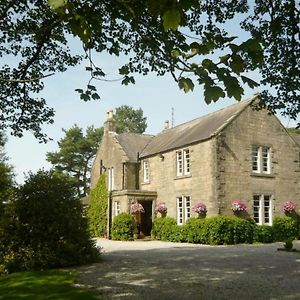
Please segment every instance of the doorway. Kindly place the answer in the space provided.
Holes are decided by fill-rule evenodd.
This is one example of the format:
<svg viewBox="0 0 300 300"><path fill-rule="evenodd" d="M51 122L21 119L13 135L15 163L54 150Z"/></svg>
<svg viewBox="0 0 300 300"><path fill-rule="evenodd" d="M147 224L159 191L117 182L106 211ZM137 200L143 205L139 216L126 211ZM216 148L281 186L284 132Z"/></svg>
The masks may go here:
<svg viewBox="0 0 300 300"><path fill-rule="evenodd" d="M152 207L153 201L151 200L144 200L142 201L138 201L143 207L145 211L145 213L142 213L141 216L141 227L140 229L142 234L146 236L150 236L151 235L152 223Z"/></svg>

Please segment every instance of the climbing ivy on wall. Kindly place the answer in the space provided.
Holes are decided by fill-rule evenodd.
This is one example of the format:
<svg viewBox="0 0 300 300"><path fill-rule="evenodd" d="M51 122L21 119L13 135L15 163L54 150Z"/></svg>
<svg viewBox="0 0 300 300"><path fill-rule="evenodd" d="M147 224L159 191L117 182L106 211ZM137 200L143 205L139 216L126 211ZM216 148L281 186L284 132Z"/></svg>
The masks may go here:
<svg viewBox="0 0 300 300"><path fill-rule="evenodd" d="M95 188L91 190L89 197L89 203L87 213L88 222L89 228L91 235L97 237L101 236L105 236L107 232L107 221L108 199L108 191L106 185L106 178L104 173L100 177Z"/></svg>

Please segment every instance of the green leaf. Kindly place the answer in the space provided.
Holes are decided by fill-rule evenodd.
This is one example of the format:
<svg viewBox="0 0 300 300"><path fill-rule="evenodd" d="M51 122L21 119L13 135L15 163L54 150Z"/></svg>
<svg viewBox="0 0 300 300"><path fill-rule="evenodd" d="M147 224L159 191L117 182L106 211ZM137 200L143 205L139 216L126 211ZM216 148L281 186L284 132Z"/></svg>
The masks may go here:
<svg viewBox="0 0 300 300"><path fill-rule="evenodd" d="M181 51L177 49L175 49L171 51L171 56L175 58L181 55Z"/></svg>
<svg viewBox="0 0 300 300"><path fill-rule="evenodd" d="M135 84L135 81L133 76L128 76L126 75L122 81L121 83L124 85L128 85L130 83Z"/></svg>
<svg viewBox="0 0 300 300"><path fill-rule="evenodd" d="M165 12L163 16L162 15L164 29L166 30L171 29L174 31L176 31L180 23L181 18L180 16L180 12L176 9L173 8Z"/></svg>
<svg viewBox="0 0 300 300"><path fill-rule="evenodd" d="M95 86L91 85L87 85L87 87L89 90L96 91L97 90Z"/></svg>
<svg viewBox="0 0 300 300"><path fill-rule="evenodd" d="M241 78L243 82L244 83L249 84L247 85L251 88L254 88L260 86L258 85L260 84L255 81L247 77L243 76L241 76Z"/></svg>
<svg viewBox="0 0 300 300"><path fill-rule="evenodd" d="M237 100L240 101L243 94L244 94L244 90L240 85L236 77L229 76L225 76L223 80L228 97L233 97Z"/></svg>
<svg viewBox="0 0 300 300"><path fill-rule="evenodd" d="M93 99L96 100L100 99L100 97L98 93L93 93L92 96Z"/></svg>
<svg viewBox="0 0 300 300"><path fill-rule="evenodd" d="M240 55L234 54L231 57L230 66L233 72L236 72L234 73L238 74L242 73L245 69L245 65L244 61L241 57Z"/></svg>
<svg viewBox="0 0 300 300"><path fill-rule="evenodd" d="M83 90L81 89L75 89L75 91L79 93L83 93Z"/></svg>
<svg viewBox="0 0 300 300"><path fill-rule="evenodd" d="M211 61L213 60L208 59L204 59L202 62L202 66L210 72L214 71L216 69L216 65Z"/></svg>
<svg viewBox="0 0 300 300"><path fill-rule="evenodd" d="M225 96L225 94L221 87L215 86L213 86L205 85L204 89L205 89L204 93L205 99L205 101L208 105L212 101L216 102L220 98L224 98Z"/></svg>
<svg viewBox="0 0 300 300"><path fill-rule="evenodd" d="M127 66L121 66L123 67L119 68L119 74L122 75L128 75L129 73L129 67Z"/></svg>
<svg viewBox="0 0 300 300"><path fill-rule="evenodd" d="M54 10L56 10L63 7L67 5L67 0L48 0L48 5Z"/></svg>
<svg viewBox="0 0 300 300"><path fill-rule="evenodd" d="M90 98L89 94L85 93L82 93L80 96L80 97L84 102L85 100L85 102L90 100Z"/></svg>
<svg viewBox="0 0 300 300"><path fill-rule="evenodd" d="M188 78L182 78L184 77L180 78L179 83L178 81L179 88L184 90L185 94L186 93L190 91L193 91L194 88L194 84L192 80Z"/></svg>

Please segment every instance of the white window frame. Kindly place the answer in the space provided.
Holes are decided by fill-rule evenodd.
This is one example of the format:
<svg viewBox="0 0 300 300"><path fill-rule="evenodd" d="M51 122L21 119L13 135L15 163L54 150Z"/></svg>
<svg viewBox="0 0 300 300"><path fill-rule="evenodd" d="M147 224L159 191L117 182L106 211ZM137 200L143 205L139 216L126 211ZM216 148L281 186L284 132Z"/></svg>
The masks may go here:
<svg viewBox="0 0 300 300"><path fill-rule="evenodd" d="M254 194L253 197L253 214L255 222L259 225L266 225L270 226L272 225L273 217L273 196L270 194Z"/></svg>
<svg viewBox="0 0 300 300"><path fill-rule="evenodd" d="M176 172L177 176L182 176L183 174L183 163L182 150L178 151L176 151Z"/></svg>
<svg viewBox="0 0 300 300"><path fill-rule="evenodd" d="M148 160L144 160L143 163L143 181L144 183L148 183L150 181L149 162Z"/></svg>
<svg viewBox="0 0 300 300"><path fill-rule="evenodd" d="M116 217L119 213L120 215L120 210L121 212L120 207L120 202L118 201L114 201L114 213Z"/></svg>
<svg viewBox="0 0 300 300"><path fill-rule="evenodd" d="M108 168L108 191L113 191L114 189L114 168L112 167L110 168Z"/></svg>
<svg viewBox="0 0 300 300"><path fill-rule="evenodd" d="M189 196L180 196L176 198L177 206L177 224L179 225L183 225L191 216L191 197Z"/></svg>
<svg viewBox="0 0 300 300"><path fill-rule="evenodd" d="M271 148L267 146L252 146L252 171L253 173L262 174L271 174Z"/></svg>
<svg viewBox="0 0 300 300"><path fill-rule="evenodd" d="M189 175L190 173L190 150L188 149L184 149L176 151L176 175L179 176Z"/></svg>

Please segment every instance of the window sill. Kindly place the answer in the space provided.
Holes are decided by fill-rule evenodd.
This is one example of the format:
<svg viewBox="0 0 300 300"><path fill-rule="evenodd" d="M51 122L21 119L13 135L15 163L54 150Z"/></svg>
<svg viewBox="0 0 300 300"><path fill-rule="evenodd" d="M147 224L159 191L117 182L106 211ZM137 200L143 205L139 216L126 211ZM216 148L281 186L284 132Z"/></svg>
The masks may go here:
<svg viewBox="0 0 300 300"><path fill-rule="evenodd" d="M273 174L256 173L252 173L249 175L253 177L268 178L275 178L275 175Z"/></svg>
<svg viewBox="0 0 300 300"><path fill-rule="evenodd" d="M177 176L173 179L175 180L183 179L187 178L191 178L193 176L190 174L186 175Z"/></svg>
<svg viewBox="0 0 300 300"><path fill-rule="evenodd" d="M149 185L150 183L150 181L146 182L142 182L141 185Z"/></svg>

